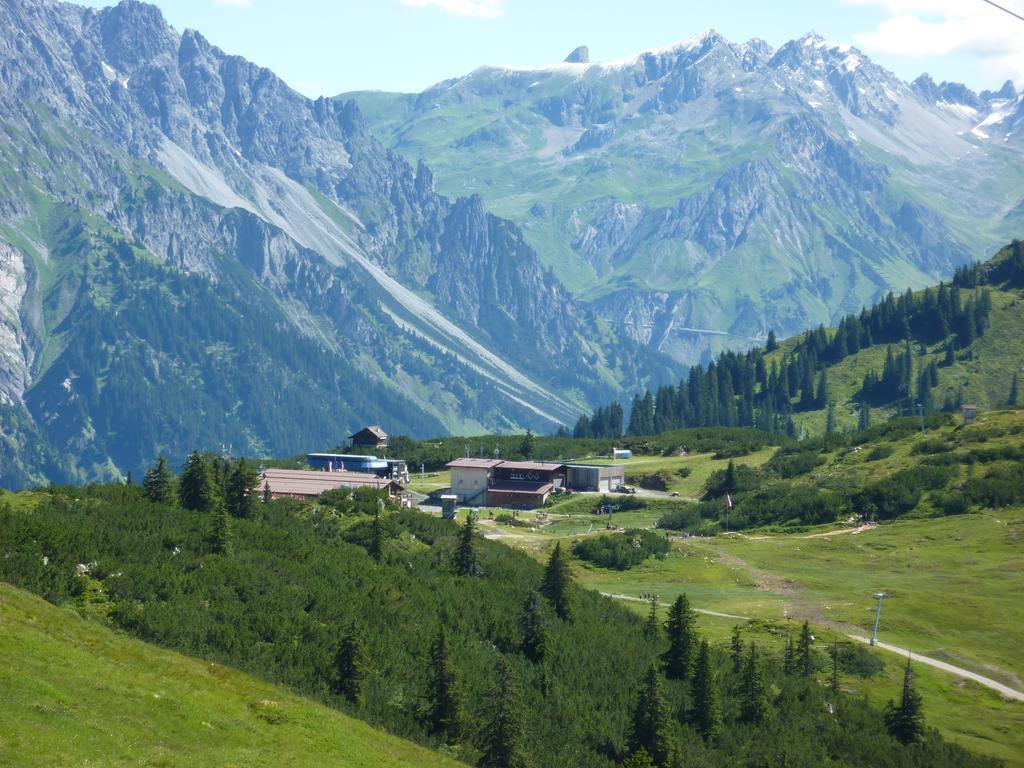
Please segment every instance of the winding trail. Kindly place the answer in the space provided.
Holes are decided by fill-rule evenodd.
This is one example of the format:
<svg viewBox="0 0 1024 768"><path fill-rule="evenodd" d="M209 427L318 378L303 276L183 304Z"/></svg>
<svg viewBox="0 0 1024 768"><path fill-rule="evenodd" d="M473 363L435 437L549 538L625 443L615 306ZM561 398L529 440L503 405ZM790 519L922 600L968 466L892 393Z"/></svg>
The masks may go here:
<svg viewBox="0 0 1024 768"><path fill-rule="evenodd" d="M966 669L916 653L908 649L879 641L875 647L904 656L921 663L949 673L961 678L970 680L997 692L1006 699L1024 702L1024 693L997 681ZM707 609L693 608L695 612L712 616L747 621L751 618ZM648 601L638 597L629 595L601 592L602 595L613 599L647 603ZM866 637L854 634L846 634L850 639L870 645L870 640ZM658 602L660 607L670 607L668 603Z"/></svg>
<svg viewBox="0 0 1024 768"><path fill-rule="evenodd" d="M954 665L912 652L908 649L878 641L875 646L882 649L899 654L905 657L909 656L913 660L950 673L962 678L971 680L1000 693L1004 698L1017 701L1024 701L1024 693L992 679ZM869 638L853 634L847 634L850 639L866 644L870 644Z"/></svg>
<svg viewBox="0 0 1024 768"><path fill-rule="evenodd" d="M698 613L717 617L749 621L751 617L742 616L720 612L708 609L694 608L691 606L692 610ZM649 601L639 597L622 594L618 594L601 592L600 595L613 599L630 601L635 602L649 603ZM670 607L669 603L658 602L659 607Z"/></svg>

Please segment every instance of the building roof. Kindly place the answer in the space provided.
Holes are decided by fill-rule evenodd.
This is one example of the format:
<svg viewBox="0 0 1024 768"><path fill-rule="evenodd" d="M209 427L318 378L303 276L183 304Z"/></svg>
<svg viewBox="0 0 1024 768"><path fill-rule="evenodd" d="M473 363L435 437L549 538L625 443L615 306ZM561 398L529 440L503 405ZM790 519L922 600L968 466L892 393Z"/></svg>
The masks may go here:
<svg viewBox="0 0 1024 768"><path fill-rule="evenodd" d="M624 471L625 466L621 464L592 464L574 463L565 465L567 469L576 468L594 469L614 471Z"/></svg>
<svg viewBox="0 0 1024 768"><path fill-rule="evenodd" d="M354 434L349 436L350 439L354 438L366 432L368 432L380 440L386 440L388 436L386 432L378 425L374 425L365 427Z"/></svg>
<svg viewBox="0 0 1024 768"><path fill-rule="evenodd" d="M541 462L522 461L522 462L509 461L501 462L501 469L508 469L530 471L543 471L552 472L564 469L564 465L559 463L549 462L545 463Z"/></svg>
<svg viewBox="0 0 1024 768"><path fill-rule="evenodd" d="M344 487L348 488L369 487L377 489L393 489L401 490L401 485L392 480L370 474L350 472L330 472L307 470L277 469L272 468L264 471L257 489L261 491L269 484L272 493L291 495L316 496L326 491Z"/></svg>
<svg viewBox="0 0 1024 768"><path fill-rule="evenodd" d="M526 495L544 495L550 492L553 488L553 484L541 482L507 482L503 483L496 483L488 489L488 493L496 492L515 493Z"/></svg>
<svg viewBox="0 0 1024 768"><path fill-rule="evenodd" d="M967 410L977 410L978 406L975 404L962 404L960 409Z"/></svg>
<svg viewBox="0 0 1024 768"><path fill-rule="evenodd" d="M468 468L489 469L502 464L507 463L497 459L467 458L456 459L445 465L450 468Z"/></svg>

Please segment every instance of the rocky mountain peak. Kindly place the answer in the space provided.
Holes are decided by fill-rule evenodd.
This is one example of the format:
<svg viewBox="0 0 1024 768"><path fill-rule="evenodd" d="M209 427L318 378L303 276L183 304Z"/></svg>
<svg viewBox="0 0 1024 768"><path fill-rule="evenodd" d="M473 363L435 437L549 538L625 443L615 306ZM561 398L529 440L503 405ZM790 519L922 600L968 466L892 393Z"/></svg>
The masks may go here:
<svg viewBox="0 0 1024 768"><path fill-rule="evenodd" d="M585 64L590 63L589 47L582 45L574 49L564 60L565 63L572 63Z"/></svg>

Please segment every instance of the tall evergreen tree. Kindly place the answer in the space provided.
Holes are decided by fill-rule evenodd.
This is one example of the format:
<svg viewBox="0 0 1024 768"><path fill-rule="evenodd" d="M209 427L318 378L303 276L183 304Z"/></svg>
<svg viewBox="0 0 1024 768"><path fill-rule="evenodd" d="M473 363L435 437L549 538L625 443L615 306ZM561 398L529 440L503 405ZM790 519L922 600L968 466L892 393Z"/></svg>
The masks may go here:
<svg viewBox="0 0 1024 768"><path fill-rule="evenodd" d="M860 404L858 415L858 431L864 431L870 428L871 424L871 409L867 402L862 400Z"/></svg>
<svg viewBox="0 0 1024 768"><path fill-rule="evenodd" d="M143 482L143 493L147 499L155 503L173 505L175 501L174 477L168 466L167 458L161 455L145 474Z"/></svg>
<svg viewBox="0 0 1024 768"><path fill-rule="evenodd" d="M453 555L452 566L456 574L464 576L479 576L482 570L478 561L474 542L475 530L474 517L471 511L467 513L466 522L462 529L459 543Z"/></svg>
<svg viewBox="0 0 1024 768"><path fill-rule="evenodd" d="M666 623L666 630L670 646L663 656L666 676L670 679L684 680L689 676L691 669L691 661L695 640L695 613L691 608L685 594L680 594L671 606Z"/></svg>
<svg viewBox="0 0 1024 768"><path fill-rule="evenodd" d="M523 637L521 648L525 656L535 663L543 662L547 653L549 644L549 635L547 619L545 615L541 598L538 592L531 592L527 598L520 620L520 627Z"/></svg>
<svg viewBox="0 0 1024 768"><path fill-rule="evenodd" d="M344 696L352 705L361 703L365 676L368 668L368 661L361 637L353 624L347 631L341 640L335 654L334 665L334 674L331 683L331 689L334 694Z"/></svg>
<svg viewBox="0 0 1024 768"><path fill-rule="evenodd" d="M633 714L629 740L629 752L634 755L642 749L646 751L657 766L668 766L677 752L672 734L672 719L667 702L662 691L660 676L656 665L652 663L649 667L639 692Z"/></svg>
<svg viewBox="0 0 1024 768"><path fill-rule="evenodd" d="M528 764L523 747L525 732L522 720L520 697L518 683L509 662L502 656L499 660L497 684L487 692L482 735L482 755L479 762L480 768L527 768Z"/></svg>
<svg viewBox="0 0 1024 768"><path fill-rule="evenodd" d="M656 640L659 635L658 608L657 596L652 594L649 600L649 609L647 618L644 625L644 633L647 638L651 640Z"/></svg>
<svg viewBox="0 0 1024 768"><path fill-rule="evenodd" d="M730 644L730 652L733 664L733 671L738 674L742 671L744 646L739 625L733 627Z"/></svg>
<svg viewBox="0 0 1024 768"><path fill-rule="evenodd" d="M910 657L908 656L904 677L901 699L898 705L890 700L887 706L885 716L886 726L889 734L904 744L909 744L921 739L924 733L924 725L923 714L921 710L922 701L921 696L913 685L913 676Z"/></svg>
<svg viewBox="0 0 1024 768"><path fill-rule="evenodd" d="M778 347L776 336L774 329L769 329L765 350L769 353L775 351Z"/></svg>
<svg viewBox="0 0 1024 768"><path fill-rule="evenodd" d="M207 512L212 510L218 497L216 485L209 462L198 451L194 451L188 458L180 477L179 486L179 499L182 507L186 509Z"/></svg>
<svg viewBox="0 0 1024 768"><path fill-rule="evenodd" d="M380 562L383 556L384 538L384 530L379 509L375 514L371 524L370 540L367 552L376 562Z"/></svg>
<svg viewBox="0 0 1024 768"><path fill-rule="evenodd" d="M756 644L751 643L744 666L741 688L741 715L743 720L750 723L759 723L765 719L768 711L767 692L763 668L757 653Z"/></svg>
<svg viewBox="0 0 1024 768"><path fill-rule="evenodd" d="M223 503L219 498L215 498L213 503L212 516L212 529L210 537L211 550L216 554L227 555L233 554L233 538L231 516Z"/></svg>
<svg viewBox="0 0 1024 768"><path fill-rule="evenodd" d="M523 437L523 438L520 444L520 452L526 460L531 459L533 455L535 447L535 439L532 432L529 428Z"/></svg>
<svg viewBox="0 0 1024 768"><path fill-rule="evenodd" d="M571 619L572 612L570 591L571 587L571 577L568 563L562 552L560 543L556 543L548 561L540 588L540 592L553 604L557 616L561 619L567 621Z"/></svg>
<svg viewBox="0 0 1024 768"><path fill-rule="evenodd" d="M794 647L792 637L787 633L783 664L784 675L791 675L794 671L795 664L794 651Z"/></svg>
<svg viewBox="0 0 1024 768"><path fill-rule="evenodd" d="M722 718L721 705L715 672L711 660L708 642L705 638L701 642L696 661L692 683L693 711L694 722L705 741L711 743L720 735L722 727Z"/></svg>
<svg viewBox="0 0 1024 768"><path fill-rule="evenodd" d="M829 402L827 407L826 420L826 434L833 434L836 430L836 421L835 406L833 402Z"/></svg>
<svg viewBox="0 0 1024 768"><path fill-rule="evenodd" d="M797 667L803 677L809 677L813 675L814 669L812 653L812 640L808 622L804 621L797 647Z"/></svg>
<svg viewBox="0 0 1024 768"><path fill-rule="evenodd" d="M255 498L256 473L250 467L243 456L239 461L232 472L227 483L226 503L228 510L233 516L243 518L252 518L255 514L256 496Z"/></svg>
<svg viewBox="0 0 1024 768"><path fill-rule="evenodd" d="M1016 406L1020 404L1019 391L1019 380L1018 373L1014 372L1012 379L1007 403L1011 406Z"/></svg>
<svg viewBox="0 0 1024 768"><path fill-rule="evenodd" d="M445 743L454 743L459 737L461 706L456 677L449 656L447 640L443 628L439 628L438 632L430 652L430 666L427 693L427 729L431 735L440 737Z"/></svg>

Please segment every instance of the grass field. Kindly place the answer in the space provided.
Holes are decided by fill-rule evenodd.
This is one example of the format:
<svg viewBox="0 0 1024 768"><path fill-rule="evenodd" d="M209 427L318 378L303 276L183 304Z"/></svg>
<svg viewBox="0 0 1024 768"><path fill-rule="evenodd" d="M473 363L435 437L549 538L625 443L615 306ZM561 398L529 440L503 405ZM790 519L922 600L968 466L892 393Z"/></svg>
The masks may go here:
<svg viewBox="0 0 1024 768"><path fill-rule="evenodd" d="M780 647L786 630L808 619L820 638L844 638L848 634L869 635L874 615L873 592L886 591L881 626L882 640L984 675L1024 692L1024 653L1019 644L1024 608L1024 507L946 517L928 517L932 510L926 499L913 517L858 531L833 525L793 530L754 530L710 538L674 538L672 553L625 571L606 570L575 560L573 566L579 584L606 593L634 597L653 593L666 603L685 591L695 607L747 617L753 622L701 615L698 625L714 642L725 643L737 622L767 645ZM944 672L920 666L918 673L929 722L961 743L1024 767L1024 704L1003 701L998 694ZM920 463L922 454L913 450L920 441L942 438L962 451L1020 445L1024 411L984 412L973 426L962 427L957 419L925 436L912 434L884 444L892 452L883 459L870 459L871 448L822 454L826 462L805 477L806 482L840 491L857 487ZM605 519L587 512L597 499L584 496L559 501L549 512L570 513L536 529L500 527L485 520L484 531L500 529L502 540L543 560L556 540L566 546L583 536L604 534ZM726 464L704 456L639 458L628 463L630 473L661 472L671 476L681 466L691 466L691 474L673 486L693 498L710 472ZM880 651L887 664L885 675L870 679L850 678L843 685L881 704L898 691L903 661L893 654ZM683 501L660 498L643 510L614 513L614 524L621 528L650 526L660 515L660 507ZM738 461L762 465L773 452L769 448ZM986 470L975 465L960 466L961 479ZM629 602L637 612L647 612L644 602Z"/></svg>
<svg viewBox="0 0 1024 768"><path fill-rule="evenodd" d="M3 715L0 719L0 765L21 768L68 766L311 766L336 765L348 768L389 768L401 766L458 766L458 762L376 730L366 724L231 669L192 659L129 638L0 582L0 689L3 699Z"/></svg>

